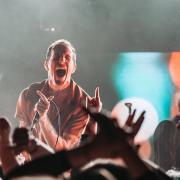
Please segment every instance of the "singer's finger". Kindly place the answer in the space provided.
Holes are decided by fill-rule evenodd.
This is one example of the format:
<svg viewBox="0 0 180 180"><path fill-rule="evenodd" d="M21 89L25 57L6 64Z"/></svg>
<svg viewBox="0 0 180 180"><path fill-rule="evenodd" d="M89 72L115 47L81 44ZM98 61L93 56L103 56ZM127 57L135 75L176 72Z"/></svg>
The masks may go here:
<svg viewBox="0 0 180 180"><path fill-rule="evenodd" d="M87 96L86 101L86 105L87 109L89 106L90 108L92 104L91 101L93 98L91 99L90 100Z"/></svg>
<svg viewBox="0 0 180 180"><path fill-rule="evenodd" d="M97 100L101 101L100 100L99 87L96 87L95 92L95 96L96 100Z"/></svg>
<svg viewBox="0 0 180 180"><path fill-rule="evenodd" d="M84 107L88 108L88 104L89 100L87 96L85 102Z"/></svg>
<svg viewBox="0 0 180 180"><path fill-rule="evenodd" d="M55 96L50 96L49 98L48 96L48 101L52 101L54 97Z"/></svg>
<svg viewBox="0 0 180 180"><path fill-rule="evenodd" d="M87 108L87 104L86 106L87 102L87 97L86 99L81 101L80 103L80 107L83 108Z"/></svg>
<svg viewBox="0 0 180 180"><path fill-rule="evenodd" d="M38 90L36 91L39 96L44 102L48 102L48 99L46 97L41 91Z"/></svg>
<svg viewBox="0 0 180 180"><path fill-rule="evenodd" d="M38 102L38 104L42 104L48 106L49 104L48 98L46 101L41 98L40 98Z"/></svg>

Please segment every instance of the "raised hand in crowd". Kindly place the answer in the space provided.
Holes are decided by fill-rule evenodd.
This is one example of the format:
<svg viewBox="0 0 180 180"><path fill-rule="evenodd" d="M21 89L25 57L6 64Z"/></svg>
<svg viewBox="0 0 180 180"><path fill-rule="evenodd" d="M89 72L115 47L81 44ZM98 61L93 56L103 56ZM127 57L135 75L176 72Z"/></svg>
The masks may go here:
<svg viewBox="0 0 180 180"><path fill-rule="evenodd" d="M134 142L134 139L137 134L139 131L144 120L145 111L142 112L135 122L134 123L134 119L136 112L136 108L132 113L130 112L128 117L123 128L127 133L128 131L129 141L133 146Z"/></svg>
<svg viewBox="0 0 180 180"><path fill-rule="evenodd" d="M131 137L133 130L129 132L119 127L115 124L113 119L110 115L110 113L93 113L88 110L85 111L90 114L91 118L95 120L100 125L101 131L87 144L81 147L72 150L66 151L62 151L52 155L46 156L30 162L26 164L22 167L11 172L7 177L12 177L25 175L30 174L44 174L57 175L71 168L79 168L89 162L94 160L98 158L122 158L126 164L129 172L132 178L139 178L144 177L145 180L149 175L149 178L158 179L162 179L160 175L155 173L146 166L146 165L140 158L134 149L129 142L129 137ZM137 129L139 129L144 115L144 111L138 119L138 124L137 122L136 127L133 134L137 134ZM162 175L168 179L169 179L166 175ZM133 118L134 116L130 117Z"/></svg>
<svg viewBox="0 0 180 180"><path fill-rule="evenodd" d="M17 163L15 159L15 157L13 152L9 150L10 142L11 144L10 139L11 127L10 122L6 119L8 118L0 117L0 158L1 160L3 173L5 174L11 170L11 169L17 165Z"/></svg>

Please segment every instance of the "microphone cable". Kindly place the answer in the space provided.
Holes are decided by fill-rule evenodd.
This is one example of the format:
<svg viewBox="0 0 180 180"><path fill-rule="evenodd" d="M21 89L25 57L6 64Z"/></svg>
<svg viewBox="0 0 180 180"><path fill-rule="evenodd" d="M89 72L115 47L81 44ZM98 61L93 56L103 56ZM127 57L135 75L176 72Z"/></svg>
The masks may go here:
<svg viewBox="0 0 180 180"><path fill-rule="evenodd" d="M56 103L52 100L51 101L54 105L56 108L58 115L58 130L57 134L58 132L56 142L54 146L54 148L56 148L60 135L60 131L61 117L60 112L58 107Z"/></svg>
<svg viewBox="0 0 180 180"><path fill-rule="evenodd" d="M51 103L55 106L58 116L58 129L56 141L54 147L55 148L56 148L60 135L60 129L61 117L59 109L56 103L52 100L49 102L53 102ZM31 125L29 130L30 134L32 133L35 126L39 121L39 117L40 118L38 113L36 111L36 113L33 119L34 119L34 120ZM56 132L56 129L55 130Z"/></svg>

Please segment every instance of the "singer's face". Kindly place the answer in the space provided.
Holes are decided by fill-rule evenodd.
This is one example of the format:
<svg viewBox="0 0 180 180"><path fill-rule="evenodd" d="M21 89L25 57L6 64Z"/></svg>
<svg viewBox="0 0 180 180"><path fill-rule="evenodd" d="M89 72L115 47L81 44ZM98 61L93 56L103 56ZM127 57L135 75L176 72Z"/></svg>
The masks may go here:
<svg viewBox="0 0 180 180"><path fill-rule="evenodd" d="M73 60L73 53L71 49L67 47L60 45L51 50L51 55L48 61L47 59L45 65L46 66L45 69L47 70L48 74L48 79L50 83L51 86L60 86L63 88L67 87L69 85L71 78L71 76L75 69L75 64Z"/></svg>

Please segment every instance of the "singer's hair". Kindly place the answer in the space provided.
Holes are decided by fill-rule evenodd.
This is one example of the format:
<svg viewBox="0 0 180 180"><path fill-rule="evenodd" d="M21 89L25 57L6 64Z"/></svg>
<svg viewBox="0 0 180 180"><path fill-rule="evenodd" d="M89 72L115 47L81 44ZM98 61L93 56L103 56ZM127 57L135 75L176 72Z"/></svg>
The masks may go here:
<svg viewBox="0 0 180 180"><path fill-rule="evenodd" d="M60 39L54 42L48 47L46 55L46 60L50 60L48 59L50 58L52 49L54 49L58 47L66 47L72 50L73 54L73 60L76 65L76 51L72 44L68 41L64 39Z"/></svg>

